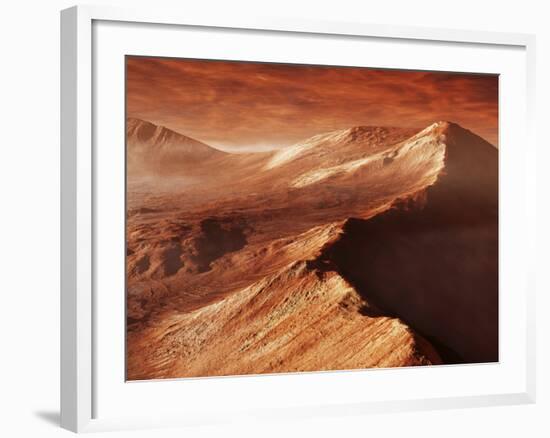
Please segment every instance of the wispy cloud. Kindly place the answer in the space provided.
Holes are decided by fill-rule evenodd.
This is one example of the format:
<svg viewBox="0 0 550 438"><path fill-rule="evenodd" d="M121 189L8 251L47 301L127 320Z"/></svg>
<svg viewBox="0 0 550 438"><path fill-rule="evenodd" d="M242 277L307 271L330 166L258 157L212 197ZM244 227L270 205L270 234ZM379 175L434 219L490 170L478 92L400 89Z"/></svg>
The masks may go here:
<svg viewBox="0 0 550 438"><path fill-rule="evenodd" d="M415 127L422 128L437 120L450 120L472 130L496 145L498 138L498 76L487 75L402 71L343 67L334 67L157 58L129 57L127 61L127 110L129 116L138 117L160 124L218 147L247 149L268 144L274 147L284 146L322 132L359 125Z"/></svg>

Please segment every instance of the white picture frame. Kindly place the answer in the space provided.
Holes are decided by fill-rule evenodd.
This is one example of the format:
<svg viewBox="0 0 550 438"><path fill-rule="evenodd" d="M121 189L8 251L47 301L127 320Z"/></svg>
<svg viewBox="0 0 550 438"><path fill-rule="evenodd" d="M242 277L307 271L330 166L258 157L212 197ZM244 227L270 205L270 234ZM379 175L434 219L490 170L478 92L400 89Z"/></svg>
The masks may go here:
<svg viewBox="0 0 550 438"><path fill-rule="evenodd" d="M247 17L239 13L229 17L199 16L188 10L166 11L157 9L139 10L89 6L77 6L61 11L61 427L77 432L211 423L253 416L257 418L292 418L316 415L357 415L373 412L395 412L407 410L531 403L535 400L534 286L531 274L535 264L526 254L533 254L535 214L534 186L535 182L535 146L533 130L535 39L532 35L377 25L364 23L317 22L309 20ZM152 33L180 27L204 33L238 29L242 38L253 39L266 32L274 37L347 36L355 41L370 40L424 47L429 52L429 44L451 44L468 48L482 47L514 54L514 73L510 69L511 87L515 87L514 102L520 103L516 127L500 130L512 138L525 137L520 147L507 149L507 141L501 142L501 201L509 196L523 201L521 211L501 226L501 236L520 224L527 234L526 241L512 240L501 248L508 263L521 259L518 270L509 280L521 314L517 328L500 327L509 331L510 341L517 339L515 350L519 358L510 372L515 384L507 387L495 380L494 389L479 394L467 391L418 397L412 389L408 395L391 394L388 399L377 395L372 398L346 398L345 392L319 398L313 403L304 398L295 404L282 402L274 395L271 403L254 407L243 405L227 412L197 408L194 414L177 406L168 413L163 406L148 408L147 415L130 415L124 412L115 415L98 415L103 409L100 394L108 394L109 378L118 378L119 374L104 378L105 361L110 361L109 354L98 355L103 338L97 325L110 323L98 319L97 287L110 279L99 279L97 230L99 221L97 207L103 192L97 189L98 177L103 181L111 177L110 169L101 167L103 162L94 152L97 139L106 134L95 129L101 99L95 88L103 71L93 63L105 48L104 38L93 28L99 23L109 23L105 31L109 38L117 38L112 23L148 26ZM256 377L193 379L194 390L233 391L245 386L243 392L271 388L274 376ZM322 383L310 375L293 375L277 381L277 386L306 385L346 386L343 379L362 379L363 373L325 373ZM178 382L154 382L143 386L143 394L175 393ZM407 379L406 370L392 370L391 379ZM112 57L124 52L124 46L113 41ZM428 378L435 370L425 369L419 378ZM513 102L511 98L500 101L501 109ZM514 173L514 189L505 181ZM481 368L469 368L468 373L478 374ZM501 126L509 121L504 110ZM483 60L485 67L491 63L490 57ZM135 399L139 391L130 394ZM442 371L440 378L448 378ZM494 73L502 73L495 67Z"/></svg>

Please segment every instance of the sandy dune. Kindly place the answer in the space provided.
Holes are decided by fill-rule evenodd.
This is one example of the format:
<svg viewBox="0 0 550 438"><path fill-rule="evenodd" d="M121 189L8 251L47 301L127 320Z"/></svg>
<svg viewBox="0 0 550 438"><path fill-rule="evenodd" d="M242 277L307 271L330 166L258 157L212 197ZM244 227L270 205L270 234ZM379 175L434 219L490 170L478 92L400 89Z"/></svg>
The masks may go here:
<svg viewBox="0 0 550 438"><path fill-rule="evenodd" d="M127 227L128 379L137 379L402 366L498 360L498 181L498 150L481 138L455 124L440 121L419 132L407 129L362 126L315 136L296 145L273 152L237 154L224 153L192 139L135 119L128 121L128 196Z"/></svg>

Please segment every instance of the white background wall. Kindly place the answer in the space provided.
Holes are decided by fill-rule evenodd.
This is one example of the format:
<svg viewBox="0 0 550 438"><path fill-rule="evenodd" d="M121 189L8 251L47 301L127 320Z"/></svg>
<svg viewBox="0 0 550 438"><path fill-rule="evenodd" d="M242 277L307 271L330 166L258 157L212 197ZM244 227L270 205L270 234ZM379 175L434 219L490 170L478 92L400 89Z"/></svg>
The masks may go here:
<svg viewBox="0 0 550 438"><path fill-rule="evenodd" d="M0 436L44 437L70 435L58 428L59 304L59 10L72 5L72 1L56 0L47 1L28 0L3 4L0 20L0 310ZM550 145L543 133L547 130L550 68L550 16L543 1L525 0L518 2L467 0L365 1L341 0L328 2L299 0L281 0L266 2L241 0L221 1L127 1L98 1L94 3L192 8L219 13L240 10L255 14L395 24L536 33L538 38L537 80L538 182L539 217L538 236L538 401L536 405L354 417L318 419L263 426L262 435L268 436L448 436L550 436L549 332L550 289L547 277L549 237L545 227L549 221L548 197L549 177L545 174L550 163ZM222 436L259 436L258 424L237 424L229 427L208 427L176 431L117 433L108 436Z"/></svg>

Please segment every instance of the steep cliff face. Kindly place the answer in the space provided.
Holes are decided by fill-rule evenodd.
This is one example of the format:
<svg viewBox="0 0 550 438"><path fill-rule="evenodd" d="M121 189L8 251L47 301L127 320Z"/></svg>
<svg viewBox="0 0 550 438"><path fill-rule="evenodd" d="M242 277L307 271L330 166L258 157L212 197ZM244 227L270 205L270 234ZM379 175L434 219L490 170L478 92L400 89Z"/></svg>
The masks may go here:
<svg viewBox="0 0 550 438"><path fill-rule="evenodd" d="M417 133L395 128L360 127L319 135L282 151L252 154L214 154L199 161L189 173L197 177L193 186L173 193L159 192L129 196L127 276L128 330L128 377L136 379L406 366L446 363L486 362L498 360L498 150L474 134L450 122L438 122ZM148 138L165 138L155 134Z"/></svg>

